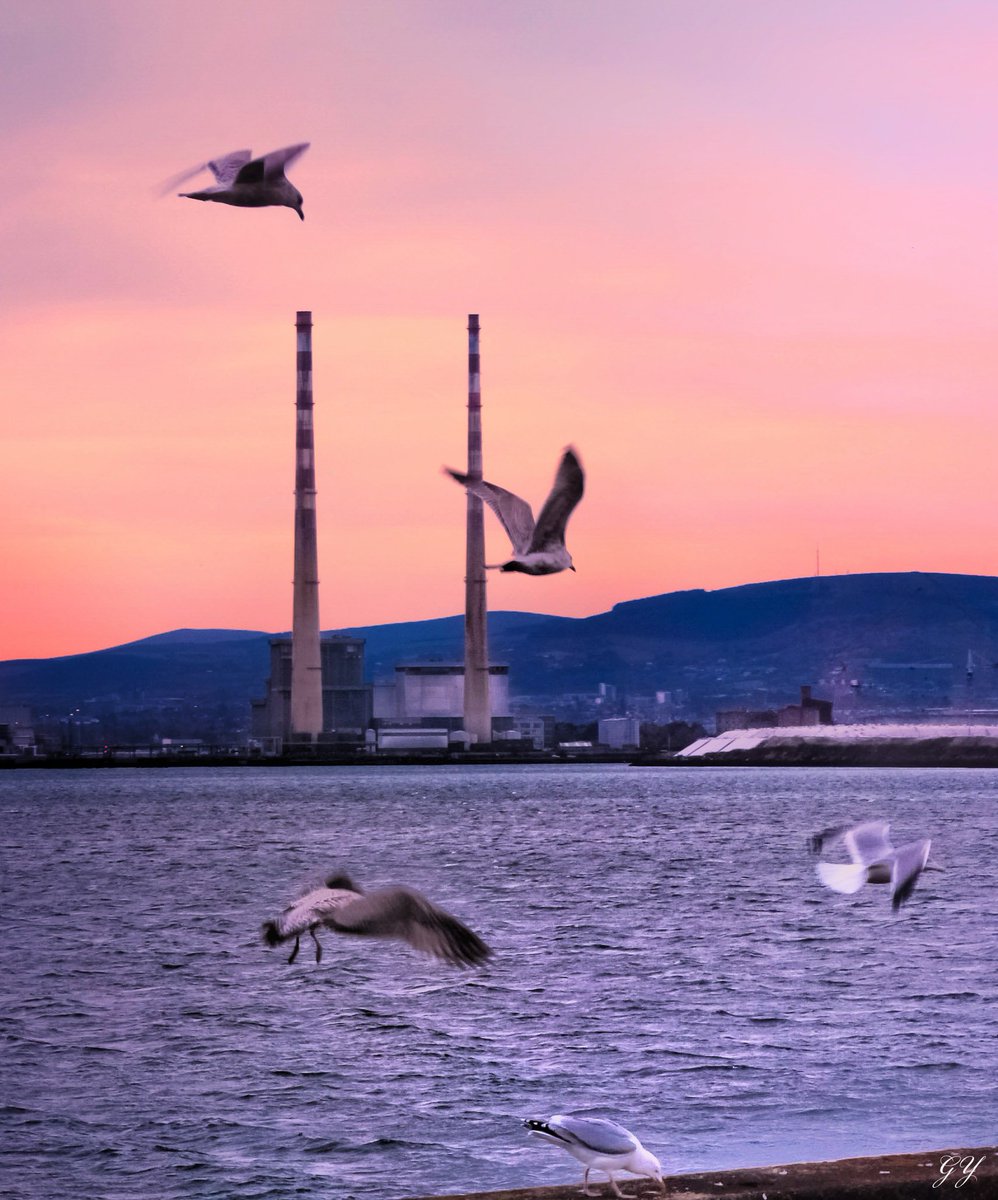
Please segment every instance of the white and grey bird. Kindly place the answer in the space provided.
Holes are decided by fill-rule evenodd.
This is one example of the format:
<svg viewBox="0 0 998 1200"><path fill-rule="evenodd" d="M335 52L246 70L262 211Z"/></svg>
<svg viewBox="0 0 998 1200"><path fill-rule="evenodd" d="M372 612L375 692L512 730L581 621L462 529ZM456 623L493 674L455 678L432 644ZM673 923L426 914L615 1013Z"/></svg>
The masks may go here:
<svg viewBox="0 0 998 1200"><path fill-rule="evenodd" d="M553 487L535 523L531 506L518 496L494 484L445 468L446 473L489 506L501 522L512 544L513 556L506 562L488 566L504 572L519 572L535 575L553 574L567 569L576 571L565 545L565 531L568 520L584 493L584 473L576 452L570 447L564 451L558 467Z"/></svg>
<svg viewBox="0 0 998 1200"><path fill-rule="evenodd" d="M584 1174L581 1194L588 1196L599 1195L589 1189L588 1180L591 1170L607 1173L613 1196L625 1196L614 1178L618 1171L646 1177L659 1183L662 1196L668 1193L659 1160L644 1148L636 1136L621 1125L607 1119L555 1114L547 1120L526 1119L523 1123L530 1133L562 1148L584 1165Z"/></svg>
<svg viewBox="0 0 998 1200"><path fill-rule="evenodd" d="M254 159L250 150L238 150L199 165L172 179L164 188L164 193L172 190L186 180L205 170L211 170L217 184L195 192L177 194L181 197L245 207L283 206L291 208L304 220L302 194L286 179L285 168L305 151L311 143L303 143L274 151Z"/></svg>
<svg viewBox="0 0 998 1200"><path fill-rule="evenodd" d="M491 950L472 930L414 889L402 886L388 886L366 893L344 873L329 878L324 886L309 890L274 919L264 922L261 930L266 945L275 946L294 937L294 946L287 962L292 963L298 954L301 934L308 932L315 944L315 961L321 962L322 948L316 935L317 930L324 927L339 933L404 941L418 950L441 959L457 967L468 967L482 963L491 955Z"/></svg>
<svg viewBox="0 0 998 1200"><path fill-rule="evenodd" d="M896 912L910 896L922 871L936 869L926 865L931 844L931 839L919 839L895 849L888 838L889 823L878 820L836 826L814 835L810 841L811 850L816 853L841 841L852 860L849 864L820 862L815 866L818 877L826 886L840 893L851 894L859 890L866 883L891 885L892 909Z"/></svg>

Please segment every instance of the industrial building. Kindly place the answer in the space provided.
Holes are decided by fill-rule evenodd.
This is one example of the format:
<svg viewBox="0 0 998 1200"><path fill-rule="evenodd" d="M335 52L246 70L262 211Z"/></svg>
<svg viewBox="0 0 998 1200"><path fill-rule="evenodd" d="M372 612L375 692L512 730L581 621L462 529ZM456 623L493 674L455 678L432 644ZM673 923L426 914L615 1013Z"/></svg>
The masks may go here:
<svg viewBox="0 0 998 1200"><path fill-rule="evenodd" d="M640 744L640 721L635 718L622 717L602 719L598 722L598 743L613 749L638 748Z"/></svg>
<svg viewBox="0 0 998 1200"><path fill-rule="evenodd" d="M482 499L471 491L467 492L465 651L463 663L415 662L396 666L394 681L372 685L363 684L364 640L344 635L319 635L319 592L316 523L317 503L313 425L312 312L296 313L296 427L293 620L292 634L270 640L270 674L264 698L251 702L251 736L273 752L318 742L353 742L390 750L441 748L460 743L484 746L515 727L509 712L509 666L488 662L486 576ZM482 479L481 391L478 315L468 315L468 478Z"/></svg>
<svg viewBox="0 0 998 1200"><path fill-rule="evenodd" d="M551 748L554 743L554 734L555 720L553 716L547 715L533 715L518 713L514 718L511 732L517 733L524 743L529 743L534 750L540 751Z"/></svg>
<svg viewBox="0 0 998 1200"><path fill-rule="evenodd" d="M29 707L20 705L0 706L0 755L15 755L34 754L37 749L31 711Z"/></svg>
<svg viewBox="0 0 998 1200"><path fill-rule="evenodd" d="M396 665L394 680L375 683L373 691L373 715L375 725L382 729L394 725L410 727L435 727L452 733L465 728L465 664L457 662L418 661ZM515 723L509 714L509 669L507 664L490 663L488 670L488 701L492 716L491 727L494 734L512 728Z"/></svg>
<svg viewBox="0 0 998 1200"><path fill-rule="evenodd" d="M717 711L715 718L715 727L718 734L734 730L765 728L797 728L833 724L833 702L812 697L810 685L801 685L801 696L798 704L784 706L776 710L749 710L744 707Z"/></svg>
<svg viewBox="0 0 998 1200"><path fill-rule="evenodd" d="M322 726L319 741L362 741L371 722L372 708L372 687L364 682L364 639L343 635L326 635L319 640L322 693ZM287 635L270 639L270 677L267 682L265 698L251 702L251 736L258 740L276 740L283 744L291 740L292 638Z"/></svg>

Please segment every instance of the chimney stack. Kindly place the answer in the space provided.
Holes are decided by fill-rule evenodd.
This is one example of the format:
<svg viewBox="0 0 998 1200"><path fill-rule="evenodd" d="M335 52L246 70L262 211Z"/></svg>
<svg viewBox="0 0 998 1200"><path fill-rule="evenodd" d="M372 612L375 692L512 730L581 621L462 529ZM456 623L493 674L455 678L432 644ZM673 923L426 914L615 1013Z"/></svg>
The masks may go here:
<svg viewBox="0 0 998 1200"><path fill-rule="evenodd" d="M290 731L291 741L315 741L322 731L323 717L318 586L315 467L313 425L311 311L298 311L296 320L297 346L295 515L294 522L294 564Z"/></svg>
<svg viewBox="0 0 998 1200"><path fill-rule="evenodd" d="M489 671L483 501L468 490L467 499L465 649L464 674L464 727L481 746L492 742L492 724ZM479 319L477 314L470 314L468 320L468 477L481 480L483 472L479 335Z"/></svg>

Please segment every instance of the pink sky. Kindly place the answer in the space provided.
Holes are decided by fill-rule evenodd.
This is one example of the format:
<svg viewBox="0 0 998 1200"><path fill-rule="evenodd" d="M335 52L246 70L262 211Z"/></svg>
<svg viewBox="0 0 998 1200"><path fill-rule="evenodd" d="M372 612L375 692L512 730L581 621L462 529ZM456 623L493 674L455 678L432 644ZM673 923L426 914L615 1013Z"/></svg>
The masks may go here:
<svg viewBox="0 0 998 1200"><path fill-rule="evenodd" d="M735 0L173 0L167 4L53 0L6 6L0 56L0 145L7 170L0 200L0 338L2 563L0 658L77 653L184 626L280 630L290 626L295 310L313 310L322 623L327 628L454 614L463 607L463 494L439 469L465 463L466 314L481 313L486 476L539 502L565 443L577 445L588 472L587 494L568 529L577 575L490 578L490 607L583 616L642 595L812 574L819 544L823 571L995 571L994 445L998 444L997 86L993 61L998 9L986 2ZM289 173L306 198L304 225L289 209L243 210L155 196L158 183L198 161L245 145L257 153L306 139L313 146ZM487 516L490 562L504 553L502 530Z"/></svg>

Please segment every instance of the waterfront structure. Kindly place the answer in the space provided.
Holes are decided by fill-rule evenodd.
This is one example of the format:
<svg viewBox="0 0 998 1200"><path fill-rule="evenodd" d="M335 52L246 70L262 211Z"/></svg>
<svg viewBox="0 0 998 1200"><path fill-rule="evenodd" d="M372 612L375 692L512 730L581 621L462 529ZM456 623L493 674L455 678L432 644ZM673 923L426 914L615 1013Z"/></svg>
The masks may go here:
<svg viewBox="0 0 998 1200"><path fill-rule="evenodd" d="M810 685L800 685L801 696L799 704L785 706L777 710L750 710L744 707L720 710L715 715L715 727L718 734L734 730L762 728L797 728L833 724L833 702L812 697Z"/></svg>
<svg viewBox="0 0 998 1200"><path fill-rule="evenodd" d="M613 749L636 748L640 745L640 722L637 718L620 717L603 719L598 722L598 743Z"/></svg>
<svg viewBox="0 0 998 1200"><path fill-rule="evenodd" d="M290 741L316 741L323 729L323 701L318 591L315 463L313 421L311 311L298 311L296 319L297 348L296 365L296 439L293 614L291 658Z"/></svg>
<svg viewBox="0 0 998 1200"><path fill-rule="evenodd" d="M363 682L365 639L344 635L323 635L319 641L320 711L320 727L315 739L325 742L361 741L371 720L371 687ZM270 672L264 698L251 702L251 733L254 739L276 741L282 744L298 740L293 723L294 685L293 639L285 635L270 639Z"/></svg>
<svg viewBox="0 0 998 1200"><path fill-rule="evenodd" d="M700 738L673 754L674 759L691 760L719 754L751 754L755 761L778 765L878 765L975 765L992 767L998 760L998 724L893 722L884 724L866 723L770 728L733 729Z"/></svg>
<svg viewBox="0 0 998 1200"><path fill-rule="evenodd" d="M465 723L467 707L465 664L453 662L422 661L396 665L394 682L375 684L373 717L379 725L399 723L411 726L439 726L453 732L467 728ZM515 723L509 718L509 669L507 664L492 663L481 675L487 680L489 709L491 726L488 741L492 741L493 731L512 727Z"/></svg>
<svg viewBox="0 0 998 1200"><path fill-rule="evenodd" d="M27 705L0 705L0 755L34 754L37 748L31 710Z"/></svg>
<svg viewBox="0 0 998 1200"><path fill-rule="evenodd" d="M554 716L517 713L514 718L512 728L525 743L530 743L533 749L539 751L552 747L554 743L554 731L555 721Z"/></svg>
<svg viewBox="0 0 998 1200"><path fill-rule="evenodd" d="M487 606L483 501L468 488L466 495L467 510L465 594L465 648L463 678L463 713L465 730L480 745L490 744L492 737L492 714L490 698L490 672L487 629ZM468 457L467 476L474 481L481 481L483 473L480 354L479 340L480 328L478 314L468 314Z"/></svg>

